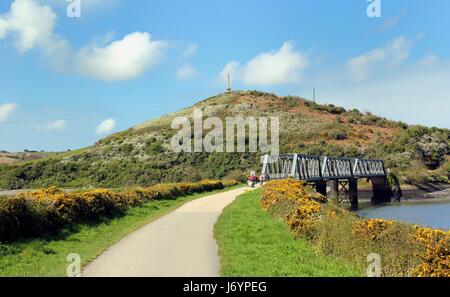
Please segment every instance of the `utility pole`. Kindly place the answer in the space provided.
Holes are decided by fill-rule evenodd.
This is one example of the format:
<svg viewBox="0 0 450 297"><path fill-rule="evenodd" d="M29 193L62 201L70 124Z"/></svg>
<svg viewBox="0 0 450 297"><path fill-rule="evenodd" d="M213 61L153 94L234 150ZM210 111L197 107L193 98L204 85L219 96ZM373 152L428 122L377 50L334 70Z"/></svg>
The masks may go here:
<svg viewBox="0 0 450 297"><path fill-rule="evenodd" d="M231 77L230 73L228 73L227 78L227 92L231 92Z"/></svg>
<svg viewBox="0 0 450 297"><path fill-rule="evenodd" d="M313 88L313 102L316 102L316 90L317 89Z"/></svg>

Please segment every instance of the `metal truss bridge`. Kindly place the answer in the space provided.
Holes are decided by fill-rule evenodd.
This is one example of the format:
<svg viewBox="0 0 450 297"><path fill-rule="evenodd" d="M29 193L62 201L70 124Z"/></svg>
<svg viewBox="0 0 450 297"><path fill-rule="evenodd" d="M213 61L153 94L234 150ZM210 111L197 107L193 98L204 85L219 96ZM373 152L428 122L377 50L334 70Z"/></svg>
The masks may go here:
<svg viewBox="0 0 450 297"><path fill-rule="evenodd" d="M386 172L383 160L364 159L311 156L296 154L281 154L279 155L264 155L262 174L266 176L270 179L284 179L289 177L310 182L330 180L336 180L365 178L386 177Z"/></svg>
<svg viewBox="0 0 450 297"><path fill-rule="evenodd" d="M281 154L279 155L264 155L262 173L268 180L292 178L304 181L314 186L318 192L332 199L336 199L341 203L344 199L348 199L353 210L358 209L358 179L366 178L371 181L373 193L372 203L382 203L391 201L393 194L391 187L387 180L387 175L383 161L379 160L350 158L338 158L332 157L310 156L299 154Z"/></svg>

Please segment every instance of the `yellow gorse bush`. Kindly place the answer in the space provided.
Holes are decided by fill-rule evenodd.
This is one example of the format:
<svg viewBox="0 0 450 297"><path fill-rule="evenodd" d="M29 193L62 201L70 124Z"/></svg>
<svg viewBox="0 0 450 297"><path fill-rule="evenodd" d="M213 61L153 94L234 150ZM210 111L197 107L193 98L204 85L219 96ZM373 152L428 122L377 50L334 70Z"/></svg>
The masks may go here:
<svg viewBox="0 0 450 297"><path fill-rule="evenodd" d="M148 201L164 199L174 199L182 196L224 188L224 184L217 180L206 180L202 182L159 184L145 188L137 188L114 191L106 189L99 189L82 192L66 192L53 187L26 193L21 193L14 197L0 199L0 241L11 241L30 236L38 236L52 232L66 224L75 222L85 219L97 219L108 216L124 213L128 208L140 205ZM227 181L227 186L237 185L237 181Z"/></svg>
<svg viewBox="0 0 450 297"><path fill-rule="evenodd" d="M420 244L422 248L422 252L416 255L421 260L421 264L416 267L413 272L413 275L420 277L450 277L450 231L445 232L440 230L435 230L416 226L416 229L413 235L413 239Z"/></svg>
<svg viewBox="0 0 450 297"><path fill-rule="evenodd" d="M19 194L18 197L26 200L28 204L37 203L46 204L47 206L55 208L55 213L61 221L71 222L83 217L88 218L93 218L110 213L117 213L125 211L130 206L127 201L127 196L125 192L118 193L105 189L98 189L86 192L75 192L69 193L53 188L43 189L28 193Z"/></svg>
<svg viewBox="0 0 450 297"><path fill-rule="evenodd" d="M288 179L284 180L276 180L268 182L264 187L260 204L262 208L266 210L275 209L280 205L286 205L279 215L284 216L284 220L290 228L295 230L299 233L308 234L320 217L321 205L327 201L325 197L317 193L311 188L306 186L304 182L292 179Z"/></svg>
<svg viewBox="0 0 450 297"><path fill-rule="evenodd" d="M356 235L364 239L375 240L380 237L383 233L388 232L396 223L395 221L391 221L379 219L363 219L356 224L351 232Z"/></svg>
<svg viewBox="0 0 450 297"><path fill-rule="evenodd" d="M413 269L412 275L420 277L450 277L450 231L446 232L429 228L414 226L410 236L409 244L418 246L418 251L413 255L421 261L418 266ZM353 233L361 238L367 239L373 241L378 240L384 236L393 234L395 231L395 227L399 225L399 222L377 219L371 219L369 220L362 220L354 226Z"/></svg>
<svg viewBox="0 0 450 297"><path fill-rule="evenodd" d="M383 270L388 276L409 275L423 277L450 277L450 231L447 232L405 224L394 221L378 219L363 219L350 212L335 205L325 204L327 198L317 193L303 182L292 179L269 181L264 187L260 203L261 207L268 212L284 219L287 225L298 233L307 235L311 242L316 243L319 236L326 234L339 234L353 244L360 244L361 248L355 246L354 252L358 251L358 259L366 259L367 253L379 250L384 256L384 265ZM342 257L342 250L351 255L346 242L338 238L329 242L326 249L330 254L337 253ZM345 222L347 229L343 230L338 222ZM326 226L328 230L324 233L322 226Z"/></svg>

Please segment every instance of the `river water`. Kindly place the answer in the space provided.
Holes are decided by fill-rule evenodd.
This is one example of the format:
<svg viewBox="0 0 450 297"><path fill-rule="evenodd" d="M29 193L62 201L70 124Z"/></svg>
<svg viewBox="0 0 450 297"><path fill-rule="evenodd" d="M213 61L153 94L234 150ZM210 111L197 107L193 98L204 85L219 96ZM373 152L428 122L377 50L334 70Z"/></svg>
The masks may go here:
<svg viewBox="0 0 450 297"><path fill-rule="evenodd" d="M371 206L368 204L362 204L361 209L357 212L360 216L368 218L374 218L394 220L402 222L415 224L428 227L446 230L450 230L450 201L426 201L424 202L409 202L393 203L377 206Z"/></svg>

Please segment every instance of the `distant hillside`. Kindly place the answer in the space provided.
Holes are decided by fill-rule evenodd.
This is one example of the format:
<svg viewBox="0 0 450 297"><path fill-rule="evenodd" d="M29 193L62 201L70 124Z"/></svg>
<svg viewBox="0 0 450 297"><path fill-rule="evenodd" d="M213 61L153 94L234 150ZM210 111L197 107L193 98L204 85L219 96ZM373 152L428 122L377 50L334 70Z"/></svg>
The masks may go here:
<svg viewBox="0 0 450 297"><path fill-rule="evenodd" d="M50 158L11 165L0 165L0 188L9 188L37 187L54 185L70 187L89 186L103 186L112 187L136 185L148 185L152 183L227 177L240 178L247 170L260 170L259 155L250 153L175 153L170 148L170 140L176 132L170 128L173 118L181 116L191 117L195 108L202 108L204 116L215 116L223 119L228 116L276 116L280 118L280 152L294 152L317 155L381 158L385 159L388 167L400 174L404 181L448 182L450 167L450 134L448 129L429 128L391 121L371 114L330 105L321 105L305 99L291 96L283 97L255 91L237 91L219 95L209 98L181 111L150 121L103 139L91 147L70 154L54 155Z"/></svg>
<svg viewBox="0 0 450 297"><path fill-rule="evenodd" d="M6 164L10 165L28 161L40 159L45 157L49 154L42 152L28 152L30 151L23 152L13 153L5 151L0 151L0 164Z"/></svg>

